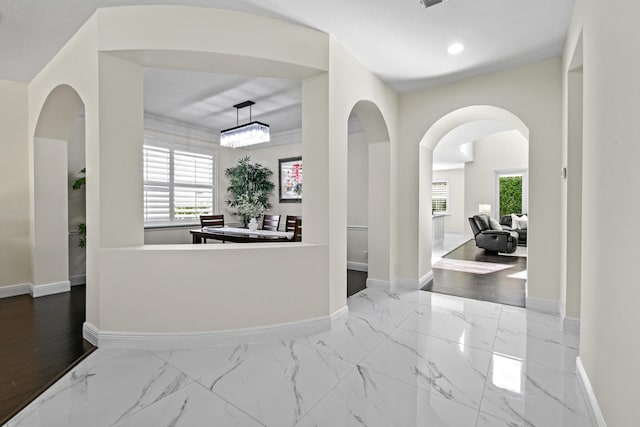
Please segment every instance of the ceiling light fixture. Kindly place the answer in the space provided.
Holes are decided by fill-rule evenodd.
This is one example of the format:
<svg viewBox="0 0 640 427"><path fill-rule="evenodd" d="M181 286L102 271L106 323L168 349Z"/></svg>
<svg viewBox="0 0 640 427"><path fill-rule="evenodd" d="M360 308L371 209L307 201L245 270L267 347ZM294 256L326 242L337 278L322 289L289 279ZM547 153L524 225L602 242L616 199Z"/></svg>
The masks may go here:
<svg viewBox="0 0 640 427"><path fill-rule="evenodd" d="M270 136L269 125L258 121L251 121L251 106L256 103L250 100L232 106L237 109L237 126L232 128L227 129L220 131L220 145L224 147L237 148L271 141ZM249 107L249 123L242 125L238 125L239 109Z"/></svg>
<svg viewBox="0 0 640 427"><path fill-rule="evenodd" d="M449 54L454 55L461 53L464 49L464 45L460 43L455 43L451 45L450 45L447 50Z"/></svg>
<svg viewBox="0 0 640 427"><path fill-rule="evenodd" d="M447 0L419 0L421 5L426 8L433 6Z"/></svg>

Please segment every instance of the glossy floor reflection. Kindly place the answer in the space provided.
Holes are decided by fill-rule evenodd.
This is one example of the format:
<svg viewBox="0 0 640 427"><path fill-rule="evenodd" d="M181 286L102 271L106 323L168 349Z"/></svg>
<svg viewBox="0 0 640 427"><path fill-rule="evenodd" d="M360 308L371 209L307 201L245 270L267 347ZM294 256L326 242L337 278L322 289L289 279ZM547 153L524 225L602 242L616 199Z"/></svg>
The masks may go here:
<svg viewBox="0 0 640 427"><path fill-rule="evenodd" d="M574 372L579 336L563 331L559 317L508 306L421 291L395 293L368 289L349 298L349 318L331 331L282 341L181 351L98 350L10 421L6 427L83 426L191 426L212 425L235 426L436 426L475 427L502 426L587 427L592 425Z"/></svg>

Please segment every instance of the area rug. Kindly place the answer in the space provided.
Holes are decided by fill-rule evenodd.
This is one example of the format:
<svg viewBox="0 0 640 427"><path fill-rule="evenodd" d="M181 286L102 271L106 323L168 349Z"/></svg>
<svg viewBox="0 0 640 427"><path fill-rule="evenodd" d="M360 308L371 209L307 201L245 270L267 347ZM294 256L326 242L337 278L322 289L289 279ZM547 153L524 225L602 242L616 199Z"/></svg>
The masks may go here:
<svg viewBox="0 0 640 427"><path fill-rule="evenodd" d="M433 268L437 268L457 271L478 274L487 274L514 267L510 265L472 261L453 259L444 258L433 264Z"/></svg>
<svg viewBox="0 0 640 427"><path fill-rule="evenodd" d="M508 276L507 277L511 278L527 280L527 270L523 270L523 271L516 273L512 274Z"/></svg>
<svg viewBox="0 0 640 427"><path fill-rule="evenodd" d="M527 246L518 246L515 252L513 253L501 253L498 255L508 256L523 257L527 257L528 253Z"/></svg>

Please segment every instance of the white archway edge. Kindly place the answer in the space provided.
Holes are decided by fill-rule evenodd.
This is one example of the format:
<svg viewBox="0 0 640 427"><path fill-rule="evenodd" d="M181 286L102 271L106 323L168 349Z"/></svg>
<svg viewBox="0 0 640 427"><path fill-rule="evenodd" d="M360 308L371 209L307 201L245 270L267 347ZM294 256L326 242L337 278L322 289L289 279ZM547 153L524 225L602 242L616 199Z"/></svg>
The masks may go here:
<svg viewBox="0 0 640 427"><path fill-rule="evenodd" d="M490 120L507 124L513 129L519 131L527 140L529 137L529 130L519 117L507 110L495 106L487 105L474 105L466 107L460 108L447 114L435 122L429 129L424 136L421 142L429 149L433 150L440 140L453 130L467 123L480 120Z"/></svg>

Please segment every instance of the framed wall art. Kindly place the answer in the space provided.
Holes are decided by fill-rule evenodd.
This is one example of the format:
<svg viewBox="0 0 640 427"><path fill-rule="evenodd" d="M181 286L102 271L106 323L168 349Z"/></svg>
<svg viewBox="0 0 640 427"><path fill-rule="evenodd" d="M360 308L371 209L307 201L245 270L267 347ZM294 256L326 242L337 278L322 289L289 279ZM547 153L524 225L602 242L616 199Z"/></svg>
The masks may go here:
<svg viewBox="0 0 640 427"><path fill-rule="evenodd" d="M302 165L302 156L280 159L279 160L279 199L280 203L300 203L302 200L302 182L303 178Z"/></svg>

